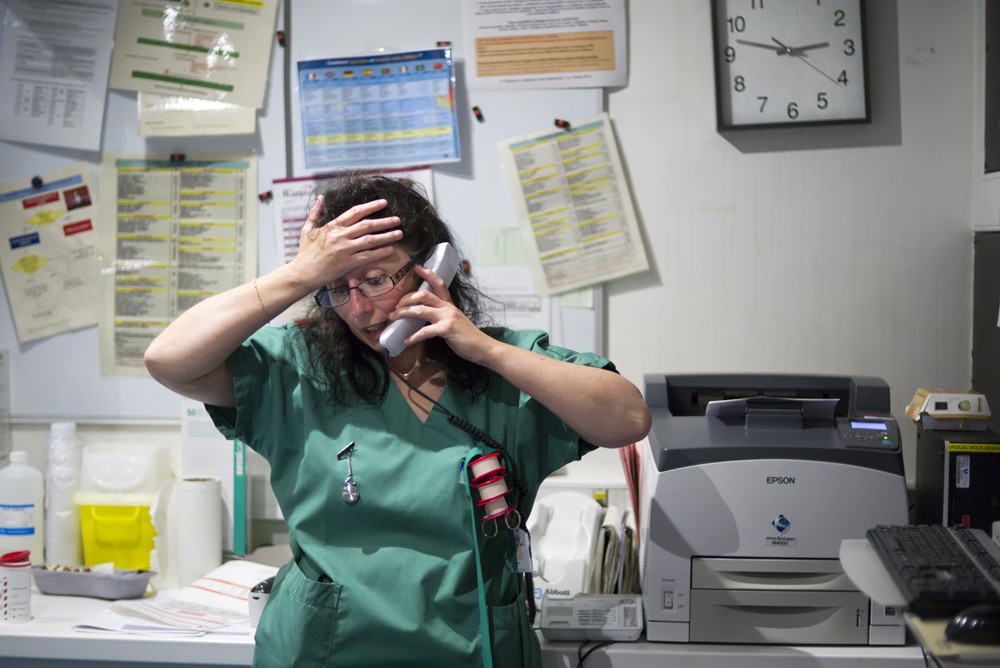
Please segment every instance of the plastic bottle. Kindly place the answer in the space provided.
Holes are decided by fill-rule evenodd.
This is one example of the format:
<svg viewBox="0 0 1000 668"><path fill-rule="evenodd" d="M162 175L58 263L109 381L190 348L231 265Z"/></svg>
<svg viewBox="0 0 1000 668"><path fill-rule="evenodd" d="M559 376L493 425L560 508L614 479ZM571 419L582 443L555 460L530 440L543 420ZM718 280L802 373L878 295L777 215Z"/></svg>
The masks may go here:
<svg viewBox="0 0 1000 668"><path fill-rule="evenodd" d="M74 496L80 488L82 444L77 437L76 424L72 422L56 422L51 425L45 474L45 563L71 566L84 564L81 543L81 527L79 506L74 502Z"/></svg>
<svg viewBox="0 0 1000 668"><path fill-rule="evenodd" d="M7 623L23 623L31 620L31 579L29 551L17 551L0 555L0 622Z"/></svg>
<svg viewBox="0 0 1000 668"><path fill-rule="evenodd" d="M43 565L44 529L44 489L43 476L41 472L27 464L27 451L10 451L10 465L0 470L0 554L30 549L32 565Z"/></svg>

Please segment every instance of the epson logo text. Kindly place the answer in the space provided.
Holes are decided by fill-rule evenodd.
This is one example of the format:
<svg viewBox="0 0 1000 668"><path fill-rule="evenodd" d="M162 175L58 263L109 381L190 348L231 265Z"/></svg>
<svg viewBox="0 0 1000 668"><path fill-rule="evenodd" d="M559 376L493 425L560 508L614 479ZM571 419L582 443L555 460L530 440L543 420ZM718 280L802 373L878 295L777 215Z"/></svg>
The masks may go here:
<svg viewBox="0 0 1000 668"><path fill-rule="evenodd" d="M773 484L795 484L795 478L790 476L768 476L766 479L766 483L770 485Z"/></svg>

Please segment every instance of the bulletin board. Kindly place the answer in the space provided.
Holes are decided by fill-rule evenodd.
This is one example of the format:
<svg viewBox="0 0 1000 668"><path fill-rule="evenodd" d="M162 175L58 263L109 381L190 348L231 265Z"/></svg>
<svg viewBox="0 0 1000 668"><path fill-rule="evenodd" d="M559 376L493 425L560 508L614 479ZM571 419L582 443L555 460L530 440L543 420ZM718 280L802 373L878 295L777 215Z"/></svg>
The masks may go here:
<svg viewBox="0 0 1000 668"><path fill-rule="evenodd" d="M450 42L454 54L456 78L455 93L461 160L433 166L435 204L442 216L455 230L475 273L482 226L516 226L515 215L500 164L497 141L552 126L555 118L574 119L601 112L604 92L599 89L574 89L469 93L464 84L465 53L461 30L461 0L349 0L332 3L326 0L296 0L290 7L279 7L277 29L284 30L286 47L273 46L266 106L258 113L256 135L165 138L139 137L136 93L112 90L108 94L101 151L256 151L260 193L269 190L274 179L308 175L300 147L294 146L294 110L286 115L284 87L298 60L436 48L437 42ZM19 344L5 290L0 296L0 350L10 351L11 418L15 420L135 421L179 420L181 399L146 376L101 376L97 327L92 327L26 344ZM92 152L0 141L0 182L11 181L84 161L90 163L93 182L98 183L100 155ZM594 288L593 307L557 306L553 342L578 350L603 352L601 288ZM275 241L276 212L271 201L262 201L258 210L258 274L270 271L283 262ZM289 81L289 103L298 93L293 81ZM478 122L471 109L478 106L484 119Z"/></svg>
<svg viewBox="0 0 1000 668"><path fill-rule="evenodd" d="M89 327L24 344L18 342L6 288L0 291L0 350L9 350L11 418L14 422L42 422L58 420L105 423L134 423L180 421L181 398L146 376L100 375L98 327ZM258 188L286 175L282 83L283 58L277 49L271 59L264 107L258 111L255 134L191 137L139 137L137 92L110 89L107 94L100 152L0 141L0 183L20 180L82 162L88 163L95 192L100 190L100 162L103 152L138 151L177 153L212 152L254 152L258 159ZM270 224L274 212L263 202L258 210L259 236L265 243L258 247L258 268L278 266ZM279 8L276 29L282 26L282 13Z"/></svg>

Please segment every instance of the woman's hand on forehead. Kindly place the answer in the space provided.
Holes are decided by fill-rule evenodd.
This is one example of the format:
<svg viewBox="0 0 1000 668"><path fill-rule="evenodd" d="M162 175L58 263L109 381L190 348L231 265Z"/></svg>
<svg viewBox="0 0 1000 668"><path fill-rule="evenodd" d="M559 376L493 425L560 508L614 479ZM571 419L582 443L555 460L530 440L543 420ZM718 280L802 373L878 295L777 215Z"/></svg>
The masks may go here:
<svg viewBox="0 0 1000 668"><path fill-rule="evenodd" d="M299 250L290 264L294 265L311 291L332 283L338 278L359 267L380 261L392 255L393 245L402 239L402 231L397 229L401 220L397 216L375 217L387 204L385 199L376 200L353 206L325 224L320 224L323 213L323 196L319 196L310 211L301 232Z"/></svg>

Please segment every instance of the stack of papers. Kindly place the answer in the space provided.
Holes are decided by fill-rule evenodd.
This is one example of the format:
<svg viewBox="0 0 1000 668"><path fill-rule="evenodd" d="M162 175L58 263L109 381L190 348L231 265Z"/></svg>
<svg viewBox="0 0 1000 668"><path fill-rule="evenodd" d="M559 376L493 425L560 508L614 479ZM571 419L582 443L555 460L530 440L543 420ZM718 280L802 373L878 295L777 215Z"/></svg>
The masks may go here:
<svg viewBox="0 0 1000 668"><path fill-rule="evenodd" d="M277 572L276 567L244 561L230 561L215 569L179 591L162 591L149 598L117 601L109 605L102 613L84 619L74 626L74 630L84 632L110 632L157 635L203 635L209 632L244 635L250 634L248 596L251 588Z"/></svg>
<svg viewBox="0 0 1000 668"><path fill-rule="evenodd" d="M603 595L618 594L639 593L638 540L634 514L629 508L622 512L617 506L609 506L599 533L588 579L586 593Z"/></svg>

